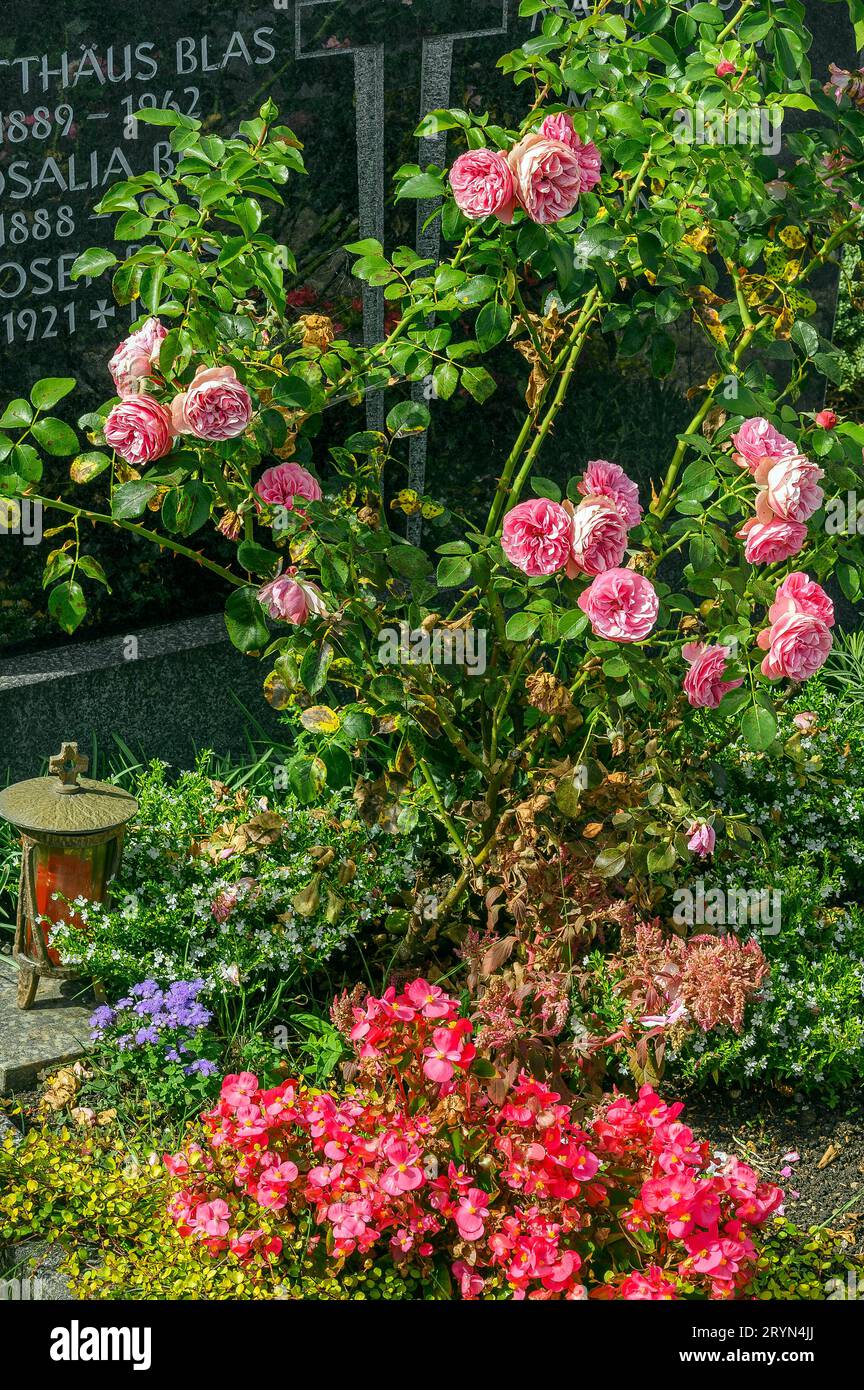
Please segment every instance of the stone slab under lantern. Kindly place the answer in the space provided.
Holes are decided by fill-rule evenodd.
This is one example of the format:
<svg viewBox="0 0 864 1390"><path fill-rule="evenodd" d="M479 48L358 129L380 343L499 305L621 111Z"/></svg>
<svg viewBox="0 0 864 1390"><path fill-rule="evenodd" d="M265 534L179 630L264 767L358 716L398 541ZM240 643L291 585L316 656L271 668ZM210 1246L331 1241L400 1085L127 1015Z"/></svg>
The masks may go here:
<svg viewBox="0 0 864 1390"><path fill-rule="evenodd" d="M70 997L70 986L61 981L43 980L35 1005L25 1011L18 1008L16 1000L18 969L9 957L0 957L0 1094L6 1095L31 1088L41 1072L82 1057L89 1046L88 1021L92 1008L83 1007Z"/></svg>

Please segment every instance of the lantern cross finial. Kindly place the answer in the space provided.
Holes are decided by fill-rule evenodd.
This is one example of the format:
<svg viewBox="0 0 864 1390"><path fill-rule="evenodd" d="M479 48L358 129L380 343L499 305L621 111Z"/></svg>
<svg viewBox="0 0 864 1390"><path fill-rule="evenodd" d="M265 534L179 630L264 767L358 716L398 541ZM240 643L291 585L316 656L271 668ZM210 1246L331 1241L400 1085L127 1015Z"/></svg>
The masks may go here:
<svg viewBox="0 0 864 1390"><path fill-rule="evenodd" d="M76 742L64 742L58 754L50 758L48 766L49 774L58 776L63 787L74 787L77 783L79 774L86 773L89 766L89 758L85 755L80 754Z"/></svg>

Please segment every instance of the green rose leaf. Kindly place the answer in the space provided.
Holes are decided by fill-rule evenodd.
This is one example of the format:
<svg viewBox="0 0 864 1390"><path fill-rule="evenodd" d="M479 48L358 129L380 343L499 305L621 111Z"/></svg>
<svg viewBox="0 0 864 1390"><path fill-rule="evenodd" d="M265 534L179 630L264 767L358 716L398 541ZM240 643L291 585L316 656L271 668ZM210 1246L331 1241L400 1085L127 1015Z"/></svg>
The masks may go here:
<svg viewBox="0 0 864 1390"><path fill-rule="evenodd" d="M235 590L230 596L225 606L225 621L229 637L233 645L242 652L251 652L260 651L269 641L269 632L263 616L256 589L250 586L245 586Z"/></svg>
<svg viewBox="0 0 864 1390"><path fill-rule="evenodd" d="M70 278L74 280L96 277L111 267L117 264L118 259L115 254L103 248L93 247L85 251L75 261L70 272Z"/></svg>
<svg viewBox="0 0 864 1390"><path fill-rule="evenodd" d="M68 634L74 633L88 611L82 587L74 580L68 580L54 587L49 596L48 609L50 614Z"/></svg>
<svg viewBox="0 0 864 1390"><path fill-rule="evenodd" d="M155 484L142 480L134 480L123 484L115 490L112 499L112 516L118 519L131 519L142 515L151 499L157 490Z"/></svg>
<svg viewBox="0 0 864 1390"><path fill-rule="evenodd" d="M46 410L52 408L75 388L77 381L73 378L45 378L35 383L30 394L30 398L33 405L37 410Z"/></svg>
<svg viewBox="0 0 864 1390"><path fill-rule="evenodd" d="M749 747L755 751L763 751L770 746L777 734L777 724L776 719L772 712L760 706L751 706L744 714L741 720L741 729L743 736Z"/></svg>
<svg viewBox="0 0 864 1390"><path fill-rule="evenodd" d="M64 457L76 454L79 447L79 440L74 430L66 423L55 417L48 416L36 420L32 427L32 435L50 455Z"/></svg>

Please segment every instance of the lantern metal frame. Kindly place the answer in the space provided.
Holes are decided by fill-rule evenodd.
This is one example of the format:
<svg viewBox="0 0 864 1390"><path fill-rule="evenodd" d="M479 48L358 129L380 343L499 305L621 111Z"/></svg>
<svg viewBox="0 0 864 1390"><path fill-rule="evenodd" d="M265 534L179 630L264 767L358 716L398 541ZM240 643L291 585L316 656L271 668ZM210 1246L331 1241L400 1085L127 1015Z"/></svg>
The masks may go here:
<svg viewBox="0 0 864 1390"><path fill-rule="evenodd" d="M20 1009L29 1009L35 1001L40 979L68 980L81 977L78 968L53 961L37 903L38 859L42 849L80 858L82 849L88 851L107 846L105 861L99 870L100 895L86 900L96 902L110 902L110 885L121 863L126 824L138 809L135 798L118 787L89 780L79 783L79 774L87 771L89 760L79 753L77 743L63 743L60 753L49 759L49 773L59 781L52 784L50 777L17 784L0 793L0 814L18 829L22 851L13 956L18 969L17 1002ZM94 983L97 995L101 993L98 983Z"/></svg>

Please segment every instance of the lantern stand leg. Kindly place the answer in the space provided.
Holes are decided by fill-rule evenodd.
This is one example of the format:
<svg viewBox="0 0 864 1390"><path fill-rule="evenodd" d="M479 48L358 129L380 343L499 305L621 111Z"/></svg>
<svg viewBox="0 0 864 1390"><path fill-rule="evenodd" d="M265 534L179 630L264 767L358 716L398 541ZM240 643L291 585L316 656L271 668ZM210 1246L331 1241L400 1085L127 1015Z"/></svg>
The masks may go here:
<svg viewBox="0 0 864 1390"><path fill-rule="evenodd" d="M93 979L91 985L94 996L98 1004L103 1005L108 1003L106 990L104 984L100 981Z"/></svg>
<svg viewBox="0 0 864 1390"><path fill-rule="evenodd" d="M19 966L17 986L17 1007L22 1010L30 1009L36 997L39 981L39 977L36 971L27 967Z"/></svg>

